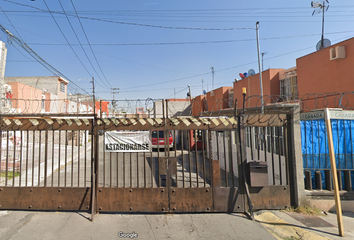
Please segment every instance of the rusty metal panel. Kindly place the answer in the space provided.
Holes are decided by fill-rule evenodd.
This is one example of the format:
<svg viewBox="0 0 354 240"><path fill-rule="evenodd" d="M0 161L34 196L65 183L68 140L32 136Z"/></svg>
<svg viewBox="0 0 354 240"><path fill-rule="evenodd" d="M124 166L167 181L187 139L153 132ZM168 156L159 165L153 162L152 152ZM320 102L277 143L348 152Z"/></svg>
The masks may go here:
<svg viewBox="0 0 354 240"><path fill-rule="evenodd" d="M99 211L106 212L163 212L168 211L168 193L166 188L98 188L97 206Z"/></svg>
<svg viewBox="0 0 354 240"><path fill-rule="evenodd" d="M212 211L213 207L212 190L209 188L170 188L170 212L207 212Z"/></svg>
<svg viewBox="0 0 354 240"><path fill-rule="evenodd" d="M214 188L213 190L214 202L214 207L213 211L216 212L244 212L244 195L240 193L239 188Z"/></svg>
<svg viewBox="0 0 354 240"><path fill-rule="evenodd" d="M250 197L252 201L253 207L254 210L267 209L284 209L290 206L290 190L288 186L267 186L269 187L250 188Z"/></svg>
<svg viewBox="0 0 354 240"><path fill-rule="evenodd" d="M90 205L91 193L91 188L71 188L49 187L0 187L0 209L4 209L9 210L9 209L24 210L61 210L80 211L88 210Z"/></svg>

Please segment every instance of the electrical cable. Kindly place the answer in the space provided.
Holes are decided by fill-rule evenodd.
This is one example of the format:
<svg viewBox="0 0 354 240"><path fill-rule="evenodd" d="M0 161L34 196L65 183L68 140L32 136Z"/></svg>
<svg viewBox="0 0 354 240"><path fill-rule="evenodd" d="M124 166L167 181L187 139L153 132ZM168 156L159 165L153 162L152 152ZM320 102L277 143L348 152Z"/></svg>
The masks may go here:
<svg viewBox="0 0 354 240"><path fill-rule="evenodd" d="M104 83L94 67L86 52L83 47L79 38L76 33L76 32L71 23L67 15L63 6L62 5L60 0L58 0L66 17L66 18L68 21L70 26L73 31L75 36L78 41L80 46L84 53L86 57L94 71L97 75L99 78L103 83L105 86L105 83ZM108 88L107 84L106 87Z"/></svg>
<svg viewBox="0 0 354 240"><path fill-rule="evenodd" d="M244 42L255 41L256 39L251 38L253 39L245 39L223 40L206 41L186 42L176 42L154 43L112 43L92 44L90 45L105 46L124 46L129 45L127 46L148 45L173 45L194 44L199 44L220 43L227 43L240 42ZM273 40L286 39L297 38L315 36L322 35L320 34L309 34L305 35L286 36L282 37L275 37L261 38L259 39L263 41L268 40ZM48 45L52 46L53 45L58 46L63 45L63 46L68 44L62 43L30 43L28 44L35 45ZM354 32L354 31L343 31L339 32L332 32L326 33L326 35L337 34L347 33ZM77 44L70 44L73 45L79 45Z"/></svg>
<svg viewBox="0 0 354 240"><path fill-rule="evenodd" d="M43 1L48 9L49 13L51 14L52 18L57 26L59 30L68 44L71 49L81 64L90 76L92 76L92 75L86 67L78 56L76 52L73 48L69 42L67 38L60 27L58 23L54 17L47 4L45 0L43 0Z"/></svg>
<svg viewBox="0 0 354 240"><path fill-rule="evenodd" d="M0 24L0 30L7 34L11 43L15 43L23 49L33 58L50 72L53 73L57 74L65 79L70 80L70 79L63 74L58 70L51 65L42 58L31 48L25 43L22 40L15 36L6 29ZM87 93L86 91L79 86L73 82L71 80L71 83L80 89L84 92Z"/></svg>
<svg viewBox="0 0 354 240"><path fill-rule="evenodd" d="M80 18L89 20L93 20L105 22L120 24L124 25L128 25L145 27L160 28L165 29L169 29L190 30L196 30L217 31L226 31L239 30L252 29L254 30L256 28L199 28L181 27L163 26L159 25L145 24L135 23L116 21L103 19L99 19L97 18L80 16ZM33 8L43 12L48 12L52 15L54 13L58 14L63 15L63 13L56 11L51 11L47 5L48 10L41 9L33 6L25 5L27 4L22 4L7 0L4 0L4 1L27 7ZM69 14L67 15L75 17L75 15Z"/></svg>
<svg viewBox="0 0 354 240"><path fill-rule="evenodd" d="M75 13L77 17L84 34L89 46L94 57L99 68L100 69L103 76L110 87L111 89L112 87L112 86L107 79L102 69L100 64L99 63L90 43L89 39L88 38L85 30L83 26L79 16L77 12L74 4L72 0L71 1L72 5L75 11Z"/></svg>
<svg viewBox="0 0 354 240"><path fill-rule="evenodd" d="M21 40L23 41L23 39L15 27L10 19L7 15L6 13L0 5L1 12L2 11L3 12L6 18L7 18L11 25L14 29L18 35Z"/></svg>

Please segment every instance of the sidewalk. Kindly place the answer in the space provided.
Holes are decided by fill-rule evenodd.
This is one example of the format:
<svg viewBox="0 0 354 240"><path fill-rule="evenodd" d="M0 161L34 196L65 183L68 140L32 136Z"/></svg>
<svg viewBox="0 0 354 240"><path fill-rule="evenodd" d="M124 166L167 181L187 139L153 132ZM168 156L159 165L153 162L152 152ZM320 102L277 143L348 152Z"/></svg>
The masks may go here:
<svg viewBox="0 0 354 240"><path fill-rule="evenodd" d="M263 226L275 236L279 239L319 239L354 239L354 212L343 212L344 237L340 237L338 233L337 217L335 213L327 213L320 216L312 216L295 213L291 213L283 211L267 211L263 210L255 213L256 221Z"/></svg>
<svg viewBox="0 0 354 240"><path fill-rule="evenodd" d="M88 213L62 212L40 212L18 211L2 211L0 214L0 239L4 240L11 239L120 239L126 239L128 238L119 237L118 234L131 234L132 239L218 239L276 239L272 234L265 229L258 223L247 218L242 214L100 214L96 215L93 222L88 220L90 215Z"/></svg>
<svg viewBox="0 0 354 240"><path fill-rule="evenodd" d="M256 221L249 220L245 215L220 213L209 214L97 214L93 222L89 221L90 214L86 212L52 212L18 211L0 211L0 239L4 240L11 239L128 239L244 239L250 240L257 239L354 239L354 213L343 213L345 237L339 237L335 214L328 213L328 215L309 219L299 215L278 211L260 211L255 213Z"/></svg>

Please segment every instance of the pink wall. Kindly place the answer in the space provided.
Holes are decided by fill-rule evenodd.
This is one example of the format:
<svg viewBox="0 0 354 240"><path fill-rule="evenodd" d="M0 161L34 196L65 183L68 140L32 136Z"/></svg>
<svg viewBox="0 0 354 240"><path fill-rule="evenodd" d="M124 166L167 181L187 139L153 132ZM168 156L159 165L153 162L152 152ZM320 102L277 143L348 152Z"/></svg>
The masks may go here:
<svg viewBox="0 0 354 240"><path fill-rule="evenodd" d="M29 114L36 113L40 113L42 109L41 107L42 99L42 90L40 90L18 82L10 82L7 84L11 85L13 94L13 105L12 107L16 109L21 109L21 113Z"/></svg>

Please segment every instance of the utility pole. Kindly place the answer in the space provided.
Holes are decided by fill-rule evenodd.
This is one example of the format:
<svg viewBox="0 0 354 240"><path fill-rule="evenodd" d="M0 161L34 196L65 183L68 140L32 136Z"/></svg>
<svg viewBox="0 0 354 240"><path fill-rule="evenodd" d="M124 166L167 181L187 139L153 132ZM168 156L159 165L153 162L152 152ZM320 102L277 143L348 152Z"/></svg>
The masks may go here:
<svg viewBox="0 0 354 240"><path fill-rule="evenodd" d="M190 85L187 85L189 89L189 96L191 102L191 90Z"/></svg>
<svg viewBox="0 0 354 240"><path fill-rule="evenodd" d="M257 46L258 63L259 69L260 85L261 102L261 111L263 115L264 113L264 106L263 95L262 78L262 74L260 60L260 53L259 36L258 30L259 28L259 22L256 22L256 30Z"/></svg>
<svg viewBox="0 0 354 240"><path fill-rule="evenodd" d="M6 100L5 89L4 85L5 85L4 77L6 61L7 51L6 47L4 42L0 41L0 113L3 114L6 107Z"/></svg>
<svg viewBox="0 0 354 240"><path fill-rule="evenodd" d="M211 69L212 73L212 90L214 90L214 75L215 71L214 73L214 67L209 68Z"/></svg>
<svg viewBox="0 0 354 240"><path fill-rule="evenodd" d="M203 85L204 80L202 79L201 78L202 84L202 94L204 94L204 90Z"/></svg>
<svg viewBox="0 0 354 240"><path fill-rule="evenodd" d="M262 71L264 71L263 64L263 58L265 54L266 56L267 52L263 52L262 54L261 52L262 58Z"/></svg>
<svg viewBox="0 0 354 240"><path fill-rule="evenodd" d="M93 108L94 118L96 118L95 102L95 94L94 81L94 77L92 77L92 81L93 93Z"/></svg>
<svg viewBox="0 0 354 240"><path fill-rule="evenodd" d="M113 104L112 102L113 108L113 114L115 118L116 103L115 105L115 94L118 93L120 92L118 92L119 88L111 88L113 96Z"/></svg>

